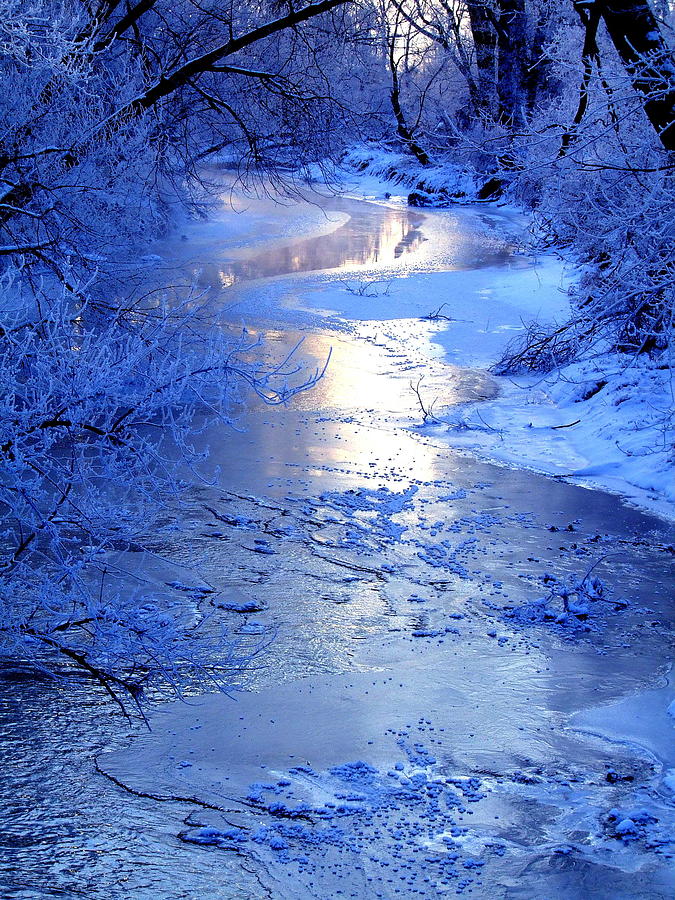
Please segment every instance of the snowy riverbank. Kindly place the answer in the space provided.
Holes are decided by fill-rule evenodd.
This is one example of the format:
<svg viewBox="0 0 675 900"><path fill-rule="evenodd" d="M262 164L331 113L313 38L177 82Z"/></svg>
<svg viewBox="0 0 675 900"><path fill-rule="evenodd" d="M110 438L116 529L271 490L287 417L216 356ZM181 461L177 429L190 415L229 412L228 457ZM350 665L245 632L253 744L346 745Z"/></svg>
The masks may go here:
<svg viewBox="0 0 675 900"><path fill-rule="evenodd" d="M455 447L496 462L523 467L620 494L635 506L669 519L675 518L675 459L672 429L666 422L675 401L672 371L655 368L646 360L599 353L593 358L567 365L547 375L495 379L500 389L496 399L466 404L444 410L437 404L434 410L439 423L426 426ZM488 229L511 230L511 238L523 248L514 265L492 269L419 274L374 285L359 295L357 277L348 290L338 284L324 285L320 305L350 320L423 316L439 311L438 325L443 327L432 338L453 365L487 368L497 361L509 342L535 320L543 324L565 321L570 311L567 290L578 273L554 252L533 257L526 254L526 219L514 209L482 204L478 209ZM349 178L345 186L349 195L386 205L405 204L410 181L403 188L367 172ZM453 214L451 209L425 209L425 228ZM379 172L387 170L381 158L372 168Z"/></svg>

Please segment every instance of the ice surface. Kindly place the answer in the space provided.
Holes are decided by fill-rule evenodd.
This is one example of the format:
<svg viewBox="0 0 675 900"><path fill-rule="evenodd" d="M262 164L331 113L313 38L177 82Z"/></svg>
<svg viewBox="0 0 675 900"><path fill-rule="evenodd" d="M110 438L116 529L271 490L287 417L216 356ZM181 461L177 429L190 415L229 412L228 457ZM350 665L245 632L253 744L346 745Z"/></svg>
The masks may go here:
<svg viewBox="0 0 675 900"><path fill-rule="evenodd" d="M275 898L430 897L468 893L480 897L598 897L673 896L673 801L666 760L653 752L653 721L636 720L629 740L621 737L623 722L570 731L569 718L577 710L607 710L644 691L668 654L667 541L652 521L622 507L614 498L452 455L446 426L422 426L409 380L422 371L424 391L439 393L448 405L480 401L490 442L506 444L489 418L492 407L517 420L525 411L479 367L518 329L522 313L558 314L565 277L557 260L517 261L511 268L464 271L432 242L386 264L350 262L348 285L338 272L242 282L230 290L237 313L274 325L272 349L283 353L294 342L293 327L306 336L299 358L313 365L333 346L330 372L312 393L295 399L281 420L254 408L247 418L247 432L218 437L211 460L226 473L228 491L194 491L194 530L185 549L186 563L199 551L218 607L240 583L262 609L253 621L244 609L225 610L243 636L274 632L276 639L247 675L250 691L169 706L153 719L153 731L122 752L101 757L101 766L136 791L195 801L179 835L185 846L218 859L235 854ZM589 602L589 628L513 614L548 593L541 580L552 570L560 585L596 565L610 596L630 599L626 606ZM542 425L538 443L563 466L587 463L559 432ZM457 214L433 212L421 227L442 232ZM520 466L532 461L531 446L514 438L512 454ZM420 274L411 262L422 247L433 273ZM392 279L359 291L359 280L383 275ZM444 302L449 321L422 319ZM467 212L464 225L481 228L479 216ZM658 701L665 721L673 692ZM514 215L490 214L514 228Z"/></svg>

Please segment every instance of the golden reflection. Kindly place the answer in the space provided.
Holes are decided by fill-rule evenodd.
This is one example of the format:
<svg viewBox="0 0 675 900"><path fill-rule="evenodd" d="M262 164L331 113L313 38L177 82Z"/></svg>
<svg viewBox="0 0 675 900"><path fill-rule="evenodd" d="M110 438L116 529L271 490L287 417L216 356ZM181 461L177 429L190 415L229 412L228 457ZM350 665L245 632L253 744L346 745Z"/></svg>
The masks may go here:
<svg viewBox="0 0 675 900"><path fill-rule="evenodd" d="M438 455L434 447L419 441L400 427L401 421L413 424L418 420L408 378L397 375L384 349L350 336L317 333L307 335L296 351L291 365L300 364L305 374L322 369L330 353L330 361L326 373L312 390L298 395L290 402L290 409L300 414L304 427L297 428L294 418L284 420L290 427L256 429L256 441L261 443L261 477L280 477L288 474L287 461L300 457L315 476L321 476L329 467L364 473L379 473L379 480L396 471L396 478L430 480L438 477ZM281 359L292 348L295 337L289 333L268 331L265 335L265 344L272 358ZM248 418L247 429L255 428L255 419ZM317 411L321 411L321 417L308 427Z"/></svg>
<svg viewBox="0 0 675 900"><path fill-rule="evenodd" d="M240 282L307 271L326 270L339 268L345 270L375 264L392 264L405 255L415 252L425 239L420 228L424 217L419 213L406 209L397 210L374 207L370 210L366 207L358 222L352 219L333 232L283 245L273 245L248 257L215 262L205 268L200 279L202 283L225 288Z"/></svg>
<svg viewBox="0 0 675 900"><path fill-rule="evenodd" d="M232 286L235 282L235 276L231 273L227 273L221 270L219 273L219 279L221 288L227 288Z"/></svg>

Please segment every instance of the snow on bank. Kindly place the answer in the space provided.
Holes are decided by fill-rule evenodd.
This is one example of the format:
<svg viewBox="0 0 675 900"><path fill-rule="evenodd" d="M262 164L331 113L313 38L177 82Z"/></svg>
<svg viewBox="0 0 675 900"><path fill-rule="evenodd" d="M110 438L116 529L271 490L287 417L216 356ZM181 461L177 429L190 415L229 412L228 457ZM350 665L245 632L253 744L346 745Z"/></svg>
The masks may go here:
<svg viewBox="0 0 675 900"><path fill-rule="evenodd" d="M478 187L476 179L470 173L458 166L448 162L424 168L407 154L391 152L375 147L357 147L348 152L343 159L342 163L348 174L352 171L358 173L362 185L371 179L376 190L384 184L384 192L392 192L392 183L400 189L405 189L407 195L414 189L421 193L440 195L450 202L476 198Z"/></svg>
<svg viewBox="0 0 675 900"><path fill-rule="evenodd" d="M458 405L439 416L441 423L431 427L454 447L506 465L522 466L550 475L563 476L583 486L596 487L625 496L632 504L665 518L675 519L675 435L672 424L675 389L672 371L657 368L644 359L621 358L607 352L544 375L496 379L500 389L496 399ZM321 303L349 320L393 319L437 312L444 328L432 337L453 365L487 368L498 360L509 342L524 332L529 322L551 323L564 321L570 312L567 290L576 272L553 253L525 260L516 256L520 265L416 275L397 280L370 299L333 287L328 298L325 285ZM375 151L346 158L346 162L361 173L348 177L347 188L351 195L379 203L405 202L405 197L392 195L392 184L383 179L407 168L410 177L400 176L399 182L411 187L420 173L404 159ZM518 240L523 222L514 209L481 206L483 225ZM443 231L449 212L426 208L423 230ZM434 186L438 187L445 176L452 187L459 186L457 170L433 169ZM470 183L462 185L470 195Z"/></svg>
<svg viewBox="0 0 675 900"><path fill-rule="evenodd" d="M456 448L486 459L566 478L582 486L596 487L626 496L634 505L666 518L674 517L675 469L670 438L663 423L672 403L670 372L651 369L645 360L626 365L610 353L589 361L576 363L547 375L508 378L492 376L499 389L496 399L467 402L445 409L433 407L439 423L426 425L427 430ZM373 281L363 294L357 277L352 276L347 284L325 277L303 295L303 308L349 321L420 320L438 311L427 348L429 355L460 367L488 369L500 356L511 339L523 333L532 319L542 323L563 321L569 308L566 290L569 279L562 262L551 255L531 261L529 265L413 275L382 282ZM425 399L431 404L435 388L428 387Z"/></svg>
<svg viewBox="0 0 675 900"><path fill-rule="evenodd" d="M454 445L508 464L524 465L547 474L560 475L581 485L600 488L623 495L635 505L665 518L675 518L675 465L672 427L666 423L672 408L672 373L652 367L645 361L626 363L609 353L595 359L572 364L546 376L500 379L501 391L498 398L481 404L469 404L451 411L444 419L450 425L449 438Z"/></svg>

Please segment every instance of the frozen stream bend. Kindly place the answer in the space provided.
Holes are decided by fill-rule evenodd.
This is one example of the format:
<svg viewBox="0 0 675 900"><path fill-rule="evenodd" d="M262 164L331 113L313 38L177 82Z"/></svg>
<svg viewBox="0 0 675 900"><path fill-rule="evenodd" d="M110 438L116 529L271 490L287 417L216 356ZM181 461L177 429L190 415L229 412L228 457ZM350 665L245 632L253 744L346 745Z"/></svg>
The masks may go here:
<svg viewBox="0 0 675 900"><path fill-rule="evenodd" d="M422 217L367 211L383 218L374 256L354 251L354 204L348 241L341 226L323 238L348 244L341 271L296 275L322 256L300 236L293 254L281 236L254 251L233 249L203 277L224 287L228 317L268 332L268 351L276 357L303 335L302 356L313 366L334 350L326 379L286 410L249 409L244 433L219 433L212 454L225 473L222 490L194 487L174 550L184 558L186 598L224 608L245 642L272 630L276 637L246 678L246 692L165 707L130 746L100 755L101 769L139 794L197 801L153 803L77 773L97 799L65 841L53 819L36 852L46 858L54 895L192 897L356 898L431 897L469 893L478 897L673 897L675 836L673 720L666 711L675 694L666 681L672 652L672 529L621 504L619 499L452 454L438 435L421 430L408 382L422 372L431 392L447 403L492 393L495 384L480 371L448 366L429 340L440 324L418 321L444 298L421 296L418 311L397 308L395 286L359 300L373 310L364 322L331 314L334 288L357 297L365 274L384 279L420 271L511 265L500 235L510 223L472 213ZM592 567L606 589L589 589L587 617L563 616L562 582L572 586ZM25 866L32 837L20 807L12 859ZM31 888L9 880L8 897L52 896L36 870ZM124 828L97 818L96 803L129 813ZM282 278L255 266L255 255L285 259ZM199 255L211 253L208 235L199 233ZM42 740L59 743L45 725ZM142 843L140 867L132 858Z"/></svg>

